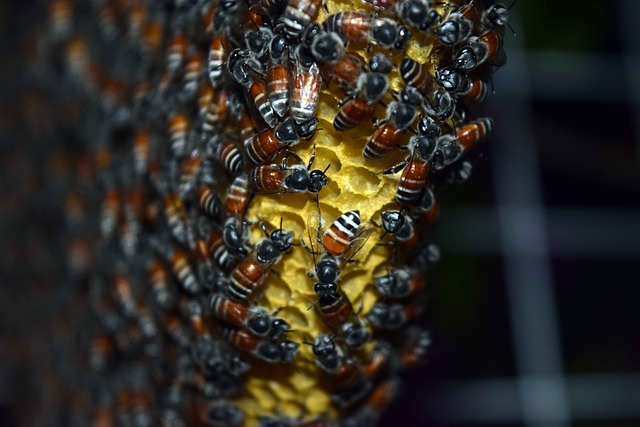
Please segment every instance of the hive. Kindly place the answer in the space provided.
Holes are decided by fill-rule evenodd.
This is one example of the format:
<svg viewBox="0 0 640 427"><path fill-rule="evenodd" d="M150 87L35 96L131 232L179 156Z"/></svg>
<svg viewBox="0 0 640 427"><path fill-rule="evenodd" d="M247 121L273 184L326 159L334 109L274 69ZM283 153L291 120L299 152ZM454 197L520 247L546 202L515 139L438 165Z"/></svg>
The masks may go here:
<svg viewBox="0 0 640 427"><path fill-rule="evenodd" d="M508 8L478 1L438 3L426 0L379 1L299 0L145 2L130 0L95 1L83 6L67 0L50 3L49 20L37 54L43 85L62 85L49 102L65 108L65 121L73 134L76 166L66 199L69 283L79 283L83 308L74 358L80 361L75 380L67 381L74 424L82 425L373 426L398 391L401 373L422 361L430 343L429 333L416 323L424 308L425 271L440 255L427 236L439 210L437 199L445 187L468 179L472 167L466 156L489 135L493 122L487 118L473 118L474 108L486 97L488 77L504 60L502 41Z"/></svg>

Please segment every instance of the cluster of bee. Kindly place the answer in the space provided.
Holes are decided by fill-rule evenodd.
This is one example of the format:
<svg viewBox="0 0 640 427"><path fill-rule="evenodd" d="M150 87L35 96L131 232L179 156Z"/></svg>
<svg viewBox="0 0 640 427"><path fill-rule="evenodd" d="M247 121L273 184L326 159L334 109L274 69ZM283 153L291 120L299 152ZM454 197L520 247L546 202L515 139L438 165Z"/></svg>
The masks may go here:
<svg viewBox="0 0 640 427"><path fill-rule="evenodd" d="M464 123L469 111L487 96L487 76L505 60L501 44L509 9L501 4L484 5L482 1L363 0L361 10L334 10L320 0L181 0L157 2L126 0L93 1L81 7L70 0L52 1L45 49L52 58L64 51L64 99L76 102L77 137L95 176L95 186L84 184L68 201L68 223L76 229L98 226L96 241L69 250L73 277L86 277L91 317L83 403L75 408L77 425L180 426L202 423L215 426L373 426L399 390L398 373L421 362L431 342L428 332L416 324L423 302L426 268L439 257L436 246L422 243L428 226L438 217L437 188L467 179L472 167L465 154L489 135L493 124L487 117ZM344 139L375 121L361 152L361 163L383 164L399 153L406 159L376 172L389 180L399 173L394 199L381 204L396 204L367 219L356 206L340 213L326 228L321 193L334 179L332 164L322 157L323 131ZM272 365L285 372L292 365L319 369L319 384L325 384L333 408L311 411L301 402L298 417L275 408L273 413L257 413L245 405L248 379ZM319 316L322 326L310 332L286 316L288 305L269 309L262 302L270 280L282 275L285 262L295 254L309 260L307 283L288 284L309 297L307 316ZM363 314L344 292L345 278L374 234L382 235L372 250L387 251L389 260L370 283L378 299ZM284 195L312 206L302 233L284 217L270 218L248 214L256 199ZM405 54L415 40L433 45L431 56L439 58L435 68ZM340 100L331 123L318 118L328 90ZM100 198L96 225L91 215L78 212ZM381 106L387 110L385 118L373 120ZM272 373L272 382L286 374ZM303 160L303 145L311 155ZM313 169L316 160L326 167Z"/></svg>

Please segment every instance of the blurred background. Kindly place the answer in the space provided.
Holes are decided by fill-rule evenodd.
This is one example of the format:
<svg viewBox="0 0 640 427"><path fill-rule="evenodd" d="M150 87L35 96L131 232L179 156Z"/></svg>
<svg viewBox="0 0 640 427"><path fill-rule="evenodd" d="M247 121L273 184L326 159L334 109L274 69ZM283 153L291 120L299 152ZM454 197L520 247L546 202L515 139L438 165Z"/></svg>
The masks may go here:
<svg viewBox="0 0 640 427"><path fill-rule="evenodd" d="M586 1L518 0L511 10L511 24L517 35L504 33L508 63L494 75L494 92L478 115L495 118L495 133L475 161L471 181L451 189L432 239L442 248L442 262L431 273L433 290L428 311L434 344L427 365L410 375L405 393L386 416L382 425L434 426L573 427L619 427L640 425L640 79L640 1Z"/></svg>

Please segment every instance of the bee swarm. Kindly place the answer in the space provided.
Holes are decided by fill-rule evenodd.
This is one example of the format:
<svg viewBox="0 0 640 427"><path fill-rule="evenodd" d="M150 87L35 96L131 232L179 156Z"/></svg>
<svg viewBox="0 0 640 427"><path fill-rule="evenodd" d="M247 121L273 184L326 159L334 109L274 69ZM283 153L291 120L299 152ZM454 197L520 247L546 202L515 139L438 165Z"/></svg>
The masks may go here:
<svg viewBox="0 0 640 427"><path fill-rule="evenodd" d="M81 287L84 320L77 340L78 378L69 381L74 425L173 426L373 426L398 392L401 373L424 360L431 338L418 322L424 307L425 272L439 257L438 247L425 241L439 211L437 199L444 187L466 180L472 169L467 154L491 133L492 119L471 117L476 106L486 98L489 75L506 60L501 45L508 12L506 6L478 1L386 0L219 0L177 0L173 1L97 0L82 4L68 0L51 1L48 22L39 37L36 76L51 90L51 104L62 107L57 117L73 136L79 166L66 198L67 232L72 238L68 253L69 286Z"/></svg>

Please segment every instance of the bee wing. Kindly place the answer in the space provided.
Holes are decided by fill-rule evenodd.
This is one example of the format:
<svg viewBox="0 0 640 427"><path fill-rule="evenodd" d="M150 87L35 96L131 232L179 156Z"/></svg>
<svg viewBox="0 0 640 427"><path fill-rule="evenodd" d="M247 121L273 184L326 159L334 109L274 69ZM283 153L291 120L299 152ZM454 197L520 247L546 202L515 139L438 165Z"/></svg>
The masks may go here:
<svg viewBox="0 0 640 427"><path fill-rule="evenodd" d="M369 225L365 225L359 229L356 235L346 250L341 257L341 261L340 270L342 270L348 263L352 262L353 259L366 243L372 234L373 230Z"/></svg>
<svg viewBox="0 0 640 427"><path fill-rule="evenodd" d="M324 223L321 216L320 212L313 211L308 215L307 224L307 234L309 241L310 248L314 256L314 264L315 266L316 244L321 241L321 233Z"/></svg>

